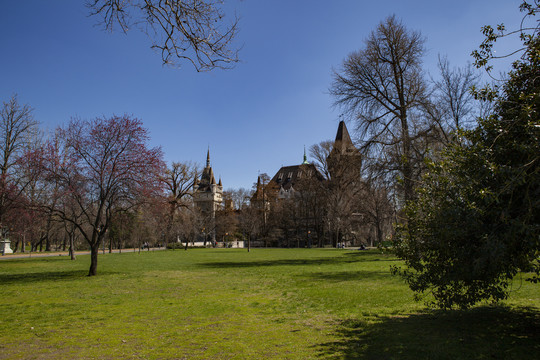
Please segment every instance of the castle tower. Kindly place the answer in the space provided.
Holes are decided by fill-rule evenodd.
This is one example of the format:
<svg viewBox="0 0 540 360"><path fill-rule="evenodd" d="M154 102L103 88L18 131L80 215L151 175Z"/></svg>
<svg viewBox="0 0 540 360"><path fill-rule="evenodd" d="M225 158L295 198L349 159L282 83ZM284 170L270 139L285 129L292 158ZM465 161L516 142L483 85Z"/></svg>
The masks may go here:
<svg viewBox="0 0 540 360"><path fill-rule="evenodd" d="M215 214L223 202L223 188L221 178L217 184L216 182L213 170L210 164L210 154L208 149L207 155L206 166L203 170L200 179L196 179L193 188L193 199L195 204L200 210L205 219L206 224L205 227L207 234L211 234L212 240L215 241Z"/></svg>
<svg viewBox="0 0 540 360"><path fill-rule="evenodd" d="M335 178L345 176L355 178L360 178L361 161L361 157L360 153L351 140L350 136L344 121L340 121L333 147L327 159L328 169L331 177Z"/></svg>

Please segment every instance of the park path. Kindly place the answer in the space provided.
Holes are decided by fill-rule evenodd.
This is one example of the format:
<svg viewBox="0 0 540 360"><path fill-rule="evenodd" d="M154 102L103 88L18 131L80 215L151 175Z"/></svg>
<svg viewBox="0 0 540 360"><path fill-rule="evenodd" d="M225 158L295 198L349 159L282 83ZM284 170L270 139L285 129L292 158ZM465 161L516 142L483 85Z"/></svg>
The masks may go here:
<svg viewBox="0 0 540 360"><path fill-rule="evenodd" d="M29 253L31 252L9 254L3 255L5 256L0 255L0 260L17 259L29 258L40 257L68 256L69 256L69 252L65 251L61 251L57 252L35 252ZM125 248L127 249L122 249L121 252L136 252L140 250L137 248ZM157 248L153 248L142 250L141 248L140 252L164 250L164 247ZM91 251L76 251L75 254L78 255L89 255ZM110 250L106 249L104 252L100 250L99 254L108 254ZM119 253L120 250L116 249L112 249L112 253Z"/></svg>

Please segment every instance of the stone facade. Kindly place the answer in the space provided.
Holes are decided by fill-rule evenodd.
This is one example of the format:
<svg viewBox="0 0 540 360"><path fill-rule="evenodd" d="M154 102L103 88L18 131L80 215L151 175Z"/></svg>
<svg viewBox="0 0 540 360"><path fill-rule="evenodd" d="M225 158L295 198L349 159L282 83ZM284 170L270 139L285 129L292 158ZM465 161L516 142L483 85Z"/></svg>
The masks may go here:
<svg viewBox="0 0 540 360"><path fill-rule="evenodd" d="M210 154L208 150L207 157L206 166L203 170L200 178L195 179L193 190L193 198L195 206L199 209L204 218L206 233L210 236L212 241L215 241L215 215L217 210L221 208L223 201L223 188L221 178L217 184L210 162Z"/></svg>

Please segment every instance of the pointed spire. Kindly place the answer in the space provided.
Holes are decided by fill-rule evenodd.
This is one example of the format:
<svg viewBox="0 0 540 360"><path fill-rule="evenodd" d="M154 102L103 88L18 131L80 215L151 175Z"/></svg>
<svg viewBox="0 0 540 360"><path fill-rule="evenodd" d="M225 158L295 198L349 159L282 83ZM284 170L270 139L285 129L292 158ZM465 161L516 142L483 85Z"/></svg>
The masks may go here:
<svg viewBox="0 0 540 360"><path fill-rule="evenodd" d="M222 186L222 181L220 176L219 179L218 186Z"/></svg>
<svg viewBox="0 0 540 360"><path fill-rule="evenodd" d="M342 120L339 124L338 129L335 140L334 147L335 148L342 152L348 150L346 149L354 148L354 145L351 139L348 131L344 121Z"/></svg>
<svg viewBox="0 0 540 360"><path fill-rule="evenodd" d="M206 167L210 167L210 157L209 148L208 146L207 156Z"/></svg>
<svg viewBox="0 0 540 360"><path fill-rule="evenodd" d="M308 160L307 162L306 149L304 144L304 151L303 160L302 164L309 164Z"/></svg>
<svg viewBox="0 0 540 360"><path fill-rule="evenodd" d="M212 185L216 185L215 177L212 169L210 168L209 174L210 180L210 184Z"/></svg>

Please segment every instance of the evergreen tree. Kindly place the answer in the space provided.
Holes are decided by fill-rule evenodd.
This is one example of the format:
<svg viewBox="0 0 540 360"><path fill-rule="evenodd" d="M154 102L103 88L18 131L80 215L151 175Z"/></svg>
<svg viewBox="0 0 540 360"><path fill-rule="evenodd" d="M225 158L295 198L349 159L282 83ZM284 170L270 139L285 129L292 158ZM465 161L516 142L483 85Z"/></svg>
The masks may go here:
<svg viewBox="0 0 540 360"><path fill-rule="evenodd" d="M428 291L434 295L433 303L440 308L469 307L482 300L498 301L507 297L509 284L519 271L534 273L526 278L537 283L540 270L540 175L539 171L540 153L540 40L536 29L532 36L522 37L527 48L521 59L515 62L507 80L496 99L494 115L479 121L479 125L473 130L460 132L460 142L450 146L444 153L441 161L431 164L422 184L417 191L419 201L406 205L409 222L398 228L396 247L397 255L405 260L406 268L393 268L394 272L400 274L419 298Z"/></svg>

